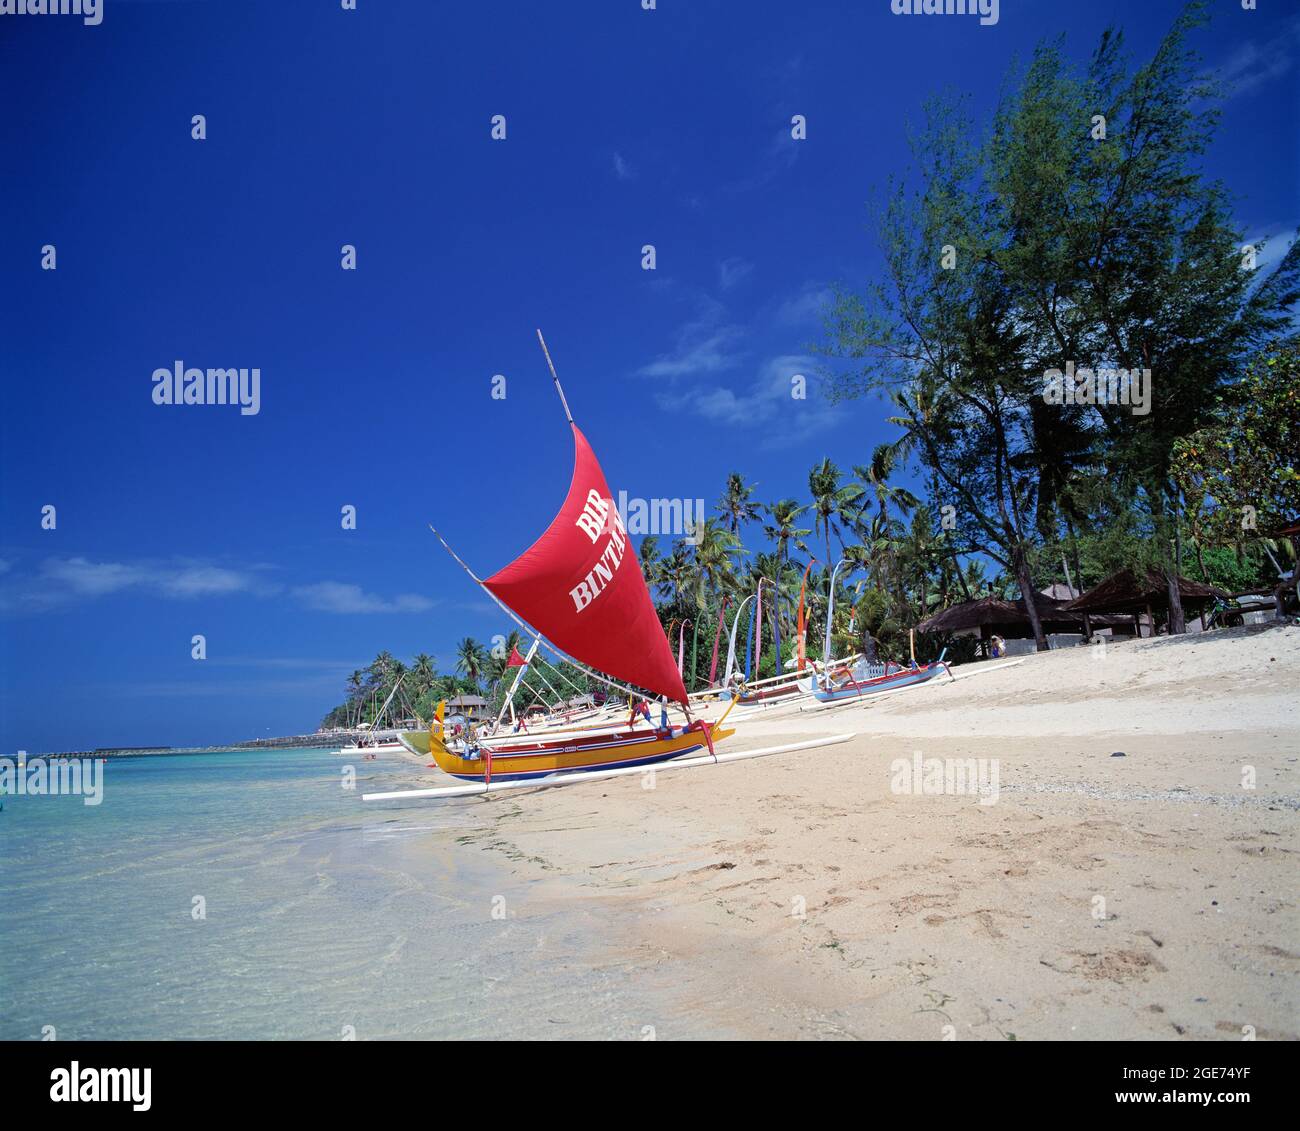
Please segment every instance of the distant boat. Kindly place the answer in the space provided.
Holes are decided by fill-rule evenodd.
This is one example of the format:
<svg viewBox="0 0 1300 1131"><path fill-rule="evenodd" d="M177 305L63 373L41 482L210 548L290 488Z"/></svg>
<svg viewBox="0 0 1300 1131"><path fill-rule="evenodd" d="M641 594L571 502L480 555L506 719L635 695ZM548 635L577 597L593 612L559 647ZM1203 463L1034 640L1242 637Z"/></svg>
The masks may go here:
<svg viewBox="0 0 1300 1131"><path fill-rule="evenodd" d="M341 755L358 754L362 755L391 752L401 752L407 748L399 741L384 741L362 746L356 743L341 748L335 752Z"/></svg>
<svg viewBox="0 0 1300 1131"><path fill-rule="evenodd" d="M335 752L342 755L358 754L363 755L390 752L400 752L405 749L401 742L395 739L365 743L361 738ZM404 674L397 680L374 719L369 726L371 732L378 728L379 723L405 678Z"/></svg>

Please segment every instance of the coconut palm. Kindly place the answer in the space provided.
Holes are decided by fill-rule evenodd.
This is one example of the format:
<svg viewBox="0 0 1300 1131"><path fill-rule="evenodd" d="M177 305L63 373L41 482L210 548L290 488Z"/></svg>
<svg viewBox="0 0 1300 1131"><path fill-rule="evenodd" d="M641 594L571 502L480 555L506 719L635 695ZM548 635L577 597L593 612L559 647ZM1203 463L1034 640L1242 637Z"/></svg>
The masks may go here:
<svg viewBox="0 0 1300 1131"><path fill-rule="evenodd" d="M456 670L466 676L471 682L476 691L480 688L480 676L487 666L488 654L483 645L470 636L462 639L456 647Z"/></svg>
<svg viewBox="0 0 1300 1131"><path fill-rule="evenodd" d="M664 560L658 549L658 539L654 536L648 535L643 538L638 555L641 568L647 584L652 590L661 587L663 583L662 573Z"/></svg>
<svg viewBox="0 0 1300 1131"><path fill-rule="evenodd" d="M813 533L811 529L797 526L799 517L809 509L790 497L770 504L766 508L771 519L763 528L766 535L776 546L778 558L784 563L789 562L789 548L791 543L804 553L808 553L808 547L802 540L806 535Z"/></svg>
<svg viewBox="0 0 1300 1131"><path fill-rule="evenodd" d="M854 465L852 474L859 479L864 488L860 500L863 511L874 496L880 518L889 520L889 509L891 505L905 518L919 503L919 499L906 488L891 486L888 481L898 466L899 448L897 444L880 444L873 450L870 461L865 465Z"/></svg>
<svg viewBox="0 0 1300 1131"><path fill-rule="evenodd" d="M696 527L691 545L690 597L696 609L704 607L710 597L721 594L734 572L733 556L744 552L739 537L719 525L717 520L709 519Z"/></svg>
<svg viewBox="0 0 1300 1131"><path fill-rule="evenodd" d="M696 572L692 557L684 541L679 541L674 547L671 555L661 560L658 584L660 591L677 604L686 604L696 589Z"/></svg>
<svg viewBox="0 0 1300 1131"><path fill-rule="evenodd" d="M415 684L413 699L417 698L427 691L436 677L435 659L426 653L420 653L414 657L410 671Z"/></svg>
<svg viewBox="0 0 1300 1131"><path fill-rule="evenodd" d="M732 535L738 537L742 525L757 520L761 513L762 505L750 499L758 484L747 484L740 472L731 472L728 477L727 484L723 494L715 508L724 519Z"/></svg>
<svg viewBox="0 0 1300 1131"><path fill-rule="evenodd" d="M355 713L359 711L359 705L363 698L365 689L365 673L361 670L356 670L347 678L347 701L349 725L354 726L359 717Z"/></svg>
<svg viewBox="0 0 1300 1131"><path fill-rule="evenodd" d="M809 473L809 485L814 516L814 530L821 530L825 542L826 556L825 569L830 570L833 563L831 552L831 533L835 534L844 549L844 540L839 522L850 518L853 513L853 504L864 494L860 484L841 484L841 471L829 458L825 458Z"/></svg>

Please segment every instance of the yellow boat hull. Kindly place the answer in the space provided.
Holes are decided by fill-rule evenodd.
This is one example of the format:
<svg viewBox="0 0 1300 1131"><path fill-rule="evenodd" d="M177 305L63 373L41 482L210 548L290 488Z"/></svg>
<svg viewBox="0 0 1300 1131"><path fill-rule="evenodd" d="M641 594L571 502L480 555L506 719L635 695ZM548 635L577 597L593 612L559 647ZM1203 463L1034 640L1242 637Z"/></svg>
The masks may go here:
<svg viewBox="0 0 1300 1131"><path fill-rule="evenodd" d="M652 764L678 757L706 746L705 736L698 730L675 730L670 737L651 731L636 740L585 744L580 749L565 748L491 757L491 780L506 780L548 776L552 774ZM446 773L461 780L479 781L484 779L487 769L485 758L465 758L451 751L428 731L402 732L401 741L408 750L420 756L431 756L438 767ZM735 733L733 729L712 729L712 739L715 744Z"/></svg>

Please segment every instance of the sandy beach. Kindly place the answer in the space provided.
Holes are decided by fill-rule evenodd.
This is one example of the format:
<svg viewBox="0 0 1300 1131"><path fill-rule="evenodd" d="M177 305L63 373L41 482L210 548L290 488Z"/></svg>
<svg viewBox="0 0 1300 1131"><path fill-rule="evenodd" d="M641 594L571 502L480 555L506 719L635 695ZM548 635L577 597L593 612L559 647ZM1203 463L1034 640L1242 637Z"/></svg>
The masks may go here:
<svg viewBox="0 0 1300 1131"><path fill-rule="evenodd" d="M1296 1039L1300 959L1295 905L1300 743L1300 628L1238 630L1045 653L1006 666L970 665L946 680L828 711L774 708L743 720L729 750L853 731L848 744L726 765L462 801L467 827L460 842L492 853L529 894L519 918L567 909L603 924L605 943L600 953L556 955L556 961L615 971L653 991L663 1016L645 1018L645 1034L757 1038L1050 1039ZM899 793L891 762L912 760L997 758L997 796Z"/></svg>

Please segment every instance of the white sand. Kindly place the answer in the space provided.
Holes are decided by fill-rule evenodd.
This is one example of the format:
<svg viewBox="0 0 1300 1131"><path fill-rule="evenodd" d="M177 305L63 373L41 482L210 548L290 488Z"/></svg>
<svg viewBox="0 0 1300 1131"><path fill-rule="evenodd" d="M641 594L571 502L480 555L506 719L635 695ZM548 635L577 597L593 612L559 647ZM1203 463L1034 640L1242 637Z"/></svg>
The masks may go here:
<svg viewBox="0 0 1300 1131"><path fill-rule="evenodd" d="M684 1031L728 1036L959 1039L1179 1038L1240 1039L1247 1026L1261 1039L1296 1039L1300 961L1295 907L1300 745L1300 628L1277 628L1155 640L1032 656L1016 666L972 665L947 680L833 710L773 709L744 721L729 750L849 730L860 736L848 745L722 766L655 774L653 790L637 777L459 803L479 827L471 839L496 852L517 876L535 879L536 907L598 914L612 935L601 954L563 956L563 961L616 967L656 993L663 1015L646 1019L662 1040ZM891 793L890 762L923 758L997 758L997 803L981 805L978 797Z"/></svg>

